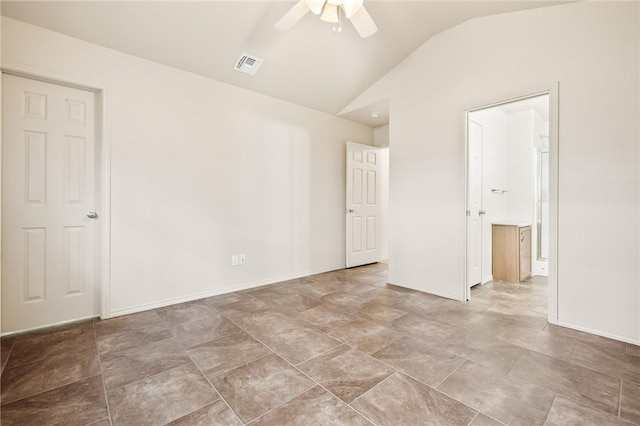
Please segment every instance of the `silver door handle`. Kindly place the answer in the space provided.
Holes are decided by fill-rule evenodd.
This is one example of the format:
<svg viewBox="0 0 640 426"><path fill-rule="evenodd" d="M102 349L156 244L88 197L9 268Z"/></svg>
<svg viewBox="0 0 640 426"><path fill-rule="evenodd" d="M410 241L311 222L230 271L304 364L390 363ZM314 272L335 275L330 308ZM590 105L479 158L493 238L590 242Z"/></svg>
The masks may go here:
<svg viewBox="0 0 640 426"><path fill-rule="evenodd" d="M87 217L93 219L97 218L98 216L97 212L93 211L88 211L87 213Z"/></svg>
<svg viewBox="0 0 640 426"><path fill-rule="evenodd" d="M486 213L486 211L484 210L479 210L478 214L481 215L485 215Z"/></svg>
<svg viewBox="0 0 640 426"><path fill-rule="evenodd" d="M345 209L345 212L348 213L354 213L354 209Z"/></svg>

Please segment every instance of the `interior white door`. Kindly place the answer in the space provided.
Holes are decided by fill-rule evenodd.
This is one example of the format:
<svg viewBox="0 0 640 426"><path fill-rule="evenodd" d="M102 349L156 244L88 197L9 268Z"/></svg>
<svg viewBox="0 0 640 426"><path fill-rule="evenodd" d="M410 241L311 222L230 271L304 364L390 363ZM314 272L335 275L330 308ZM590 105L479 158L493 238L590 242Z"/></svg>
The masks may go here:
<svg viewBox="0 0 640 426"><path fill-rule="evenodd" d="M380 261L379 235L380 231L380 160L379 149L371 146L359 144L347 141L346 155L346 267L352 267Z"/></svg>
<svg viewBox="0 0 640 426"><path fill-rule="evenodd" d="M89 217L97 205L95 154L95 94L91 92L11 75L3 74L2 109L3 126L2 179L2 332L8 332L29 329L92 316L97 313L97 291L95 287L97 219Z"/></svg>
<svg viewBox="0 0 640 426"><path fill-rule="evenodd" d="M482 220L484 213L482 209L482 162L483 128L479 123L469 120L468 135L468 171L467 175L468 179L467 186L467 247L466 251L467 255L467 284L469 288L481 282L482 278Z"/></svg>

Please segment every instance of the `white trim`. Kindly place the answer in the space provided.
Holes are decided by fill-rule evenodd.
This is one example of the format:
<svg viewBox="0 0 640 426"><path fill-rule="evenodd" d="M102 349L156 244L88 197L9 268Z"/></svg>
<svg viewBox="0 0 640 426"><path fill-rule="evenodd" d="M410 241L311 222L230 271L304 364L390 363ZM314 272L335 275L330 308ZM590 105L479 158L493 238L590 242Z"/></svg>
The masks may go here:
<svg viewBox="0 0 640 426"><path fill-rule="evenodd" d="M549 165L550 169L549 184L550 188L549 199L550 214L549 235L548 284L549 297L548 314L548 321L553 324L558 324L559 308L559 233L558 225L559 221L559 82L555 82L550 89L549 94L549 130L550 134L549 145Z"/></svg>
<svg viewBox="0 0 640 426"><path fill-rule="evenodd" d="M81 318L62 321L46 325L30 328L12 331L0 334L0 336L4 337L16 335L28 332L31 332L60 326L68 324L77 323L88 320L94 318L98 318L98 315L90 315L92 316L81 317Z"/></svg>
<svg viewBox="0 0 640 426"><path fill-rule="evenodd" d="M468 186L469 172L469 128L470 114L471 110L464 110L464 148L463 153L464 157L463 161L464 165L464 189L463 193L464 201L463 200L464 209L463 214L464 232L462 252L463 266L463 280L464 284L463 291L463 300L468 302L471 298L471 289L468 285L468 261L467 257L468 253L468 224L467 213L469 209L468 200L469 184Z"/></svg>
<svg viewBox="0 0 640 426"><path fill-rule="evenodd" d="M605 332L598 330L580 326L559 320L558 319L557 325L560 326L592 334L612 339L640 346L640 339L635 339L610 333Z"/></svg>
<svg viewBox="0 0 640 426"><path fill-rule="evenodd" d="M111 318L140 312L172 305L201 299L235 292L290 280L307 277L328 272L345 269L343 265L324 268L318 270L295 274L271 279L256 281L227 288L208 291L186 296L146 304L118 310L111 312L107 317L100 317L103 319Z"/></svg>
<svg viewBox="0 0 640 426"><path fill-rule="evenodd" d="M558 300L559 296L558 289L558 240L559 180L559 82L553 82L546 87L524 92L528 94L508 98L469 108L464 110L464 135L465 139L464 143L465 167L464 176L465 180L464 193L464 230L464 242L463 247L464 271L463 275L464 295L468 301L470 297L470 291L467 286L467 252L467 227L466 212L469 208L467 195L468 163L468 131L469 113L495 107L501 105L544 95L549 95L549 126L550 138L549 142L550 180L550 222L549 239L550 243L549 264L549 289L548 322L558 325Z"/></svg>
<svg viewBox="0 0 640 426"><path fill-rule="evenodd" d="M111 266L111 243L110 232L111 218L110 211L111 189L110 185L111 179L110 155L111 147L109 133L108 109L107 102L108 84L87 79L74 75L63 74L53 71L5 60L3 60L0 69L0 73L4 73L71 87L96 93L96 141L99 145L99 174L100 184L99 237L97 245L97 250L99 254L99 259L96 296L99 300L96 314L101 317L106 317L110 309L111 282L110 278Z"/></svg>

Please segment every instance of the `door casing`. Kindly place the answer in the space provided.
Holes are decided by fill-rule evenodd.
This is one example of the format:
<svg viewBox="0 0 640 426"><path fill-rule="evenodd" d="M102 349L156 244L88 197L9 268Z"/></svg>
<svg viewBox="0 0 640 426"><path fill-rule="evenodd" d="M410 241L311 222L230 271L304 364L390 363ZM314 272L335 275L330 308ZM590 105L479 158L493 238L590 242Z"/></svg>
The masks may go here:
<svg viewBox="0 0 640 426"><path fill-rule="evenodd" d="M462 246L465 269L462 283L464 290L465 300L470 300L470 289L467 284L467 218L466 213L469 208L468 201L468 180L469 130L469 114L472 112L510 103L544 95L549 95L549 208L550 212L549 231L549 285L548 322L558 325L558 294L559 282L558 235L558 221L559 201L558 197L559 167L559 82L555 82L544 87L520 91L525 95L518 95L496 101L491 101L465 109L464 114L464 179L465 185L463 197L465 209L463 213L464 227L464 240Z"/></svg>

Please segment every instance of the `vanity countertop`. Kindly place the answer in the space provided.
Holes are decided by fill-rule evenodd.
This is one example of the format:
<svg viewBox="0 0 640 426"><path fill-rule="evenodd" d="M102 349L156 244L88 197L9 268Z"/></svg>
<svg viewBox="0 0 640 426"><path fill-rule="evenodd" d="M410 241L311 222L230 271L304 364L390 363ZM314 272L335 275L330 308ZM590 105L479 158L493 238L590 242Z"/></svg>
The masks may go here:
<svg viewBox="0 0 640 426"><path fill-rule="evenodd" d="M512 221L495 221L491 223L493 224L491 225L513 226L524 227L531 226L531 223Z"/></svg>

